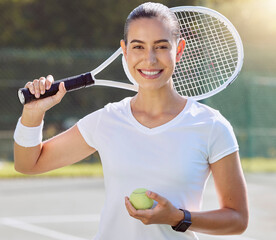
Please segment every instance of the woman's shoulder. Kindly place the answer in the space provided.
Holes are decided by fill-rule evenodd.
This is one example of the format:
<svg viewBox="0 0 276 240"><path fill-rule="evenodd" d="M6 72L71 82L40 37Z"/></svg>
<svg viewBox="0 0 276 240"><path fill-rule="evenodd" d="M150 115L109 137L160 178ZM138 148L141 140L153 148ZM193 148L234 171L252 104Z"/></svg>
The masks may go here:
<svg viewBox="0 0 276 240"><path fill-rule="evenodd" d="M189 107L190 113L190 122L194 125L207 127L210 131L211 135L213 135L213 137L217 136L221 134L227 136L231 136L234 138L233 128L230 122L217 110L211 107L206 105L207 104L200 103L194 100L192 100L190 104L190 109Z"/></svg>
<svg viewBox="0 0 276 240"><path fill-rule="evenodd" d="M127 109L130 103L131 97L127 97L121 100L121 101L109 103L107 105L106 104L104 108L107 112L114 111L121 111Z"/></svg>
<svg viewBox="0 0 276 240"><path fill-rule="evenodd" d="M221 114L219 110L213 108L205 104L192 99L188 99L191 101L189 111L191 115L195 118L197 118L203 120L203 119L212 121L213 122L228 122L228 120Z"/></svg>
<svg viewBox="0 0 276 240"><path fill-rule="evenodd" d="M190 98L189 100L190 102L190 106L189 111L195 116L201 115L199 116L205 115L209 117L216 117L221 115L219 111L203 103L202 103Z"/></svg>
<svg viewBox="0 0 276 240"><path fill-rule="evenodd" d="M105 106L86 115L83 119L90 119L88 120L100 118L104 115L105 116L113 114L111 113L116 113L125 112L129 103L131 98L129 97L125 98L118 102L114 102L106 104Z"/></svg>

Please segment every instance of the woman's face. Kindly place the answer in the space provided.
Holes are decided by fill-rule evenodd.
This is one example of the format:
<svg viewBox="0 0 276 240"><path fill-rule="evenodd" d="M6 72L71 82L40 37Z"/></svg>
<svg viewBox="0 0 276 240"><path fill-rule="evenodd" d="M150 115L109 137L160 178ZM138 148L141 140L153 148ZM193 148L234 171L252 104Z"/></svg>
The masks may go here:
<svg viewBox="0 0 276 240"><path fill-rule="evenodd" d="M179 61L184 49L185 41L182 42L182 48L178 48L175 38L170 29L170 24L157 18L139 18L141 19L134 20L129 24L127 46L122 39L121 44L128 66L130 72L132 76L137 82L141 88L150 89L157 89L171 84L171 78L177 61Z"/></svg>

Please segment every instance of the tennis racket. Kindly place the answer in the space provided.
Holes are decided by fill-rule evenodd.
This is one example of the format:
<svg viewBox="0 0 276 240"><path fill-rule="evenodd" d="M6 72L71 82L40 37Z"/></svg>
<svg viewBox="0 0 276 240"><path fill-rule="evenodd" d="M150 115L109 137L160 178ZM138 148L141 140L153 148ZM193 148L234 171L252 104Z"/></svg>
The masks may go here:
<svg viewBox="0 0 276 240"><path fill-rule="evenodd" d="M171 8L177 17L180 25L181 32L181 36L186 42L186 46L181 59L177 64L173 76L173 81L174 87L180 95L194 98L196 100L201 100L209 97L221 91L233 82L237 77L242 67L244 54L242 42L238 33L235 28L229 20L221 14L211 9L203 7L185 6ZM49 90L39 97L42 98L51 96L57 93L59 83L64 81L67 92L82 88L96 85L113 87L135 91L138 91L138 85L129 72L124 57L122 57L122 65L130 83L125 83L108 80L96 79L94 76L104 69L123 53L120 47L116 52L98 67L90 72L76 76L59 80L54 82ZM36 99L34 95L26 88L20 88L18 94L21 104L25 104Z"/></svg>

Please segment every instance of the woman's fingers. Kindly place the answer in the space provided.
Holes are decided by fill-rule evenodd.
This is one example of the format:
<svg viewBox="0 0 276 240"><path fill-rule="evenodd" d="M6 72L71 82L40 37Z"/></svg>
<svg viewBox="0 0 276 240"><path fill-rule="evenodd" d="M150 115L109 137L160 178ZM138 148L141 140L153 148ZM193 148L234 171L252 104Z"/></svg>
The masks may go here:
<svg viewBox="0 0 276 240"><path fill-rule="evenodd" d="M31 82L28 82L25 86L25 88L28 88L31 93L37 98L41 97L39 96L45 94L46 91L50 89L52 84L54 81L54 79L52 75L48 75L47 78L43 77L38 78L40 79L35 79Z"/></svg>
<svg viewBox="0 0 276 240"><path fill-rule="evenodd" d="M46 86L46 90L49 90L50 89L52 84L54 81L54 79L52 75L48 75L46 79L46 83L45 81Z"/></svg>
<svg viewBox="0 0 276 240"><path fill-rule="evenodd" d="M28 88L30 92L34 95L35 93L34 89L33 82L27 82L25 86L25 88Z"/></svg>
<svg viewBox="0 0 276 240"><path fill-rule="evenodd" d="M41 77L39 80L39 94L43 95L45 92L46 87L45 86L46 78L45 77Z"/></svg>
<svg viewBox="0 0 276 240"><path fill-rule="evenodd" d="M66 90L64 82L61 82L59 85L59 91L53 96L52 97L54 101L55 104L59 103L62 99L66 93Z"/></svg>

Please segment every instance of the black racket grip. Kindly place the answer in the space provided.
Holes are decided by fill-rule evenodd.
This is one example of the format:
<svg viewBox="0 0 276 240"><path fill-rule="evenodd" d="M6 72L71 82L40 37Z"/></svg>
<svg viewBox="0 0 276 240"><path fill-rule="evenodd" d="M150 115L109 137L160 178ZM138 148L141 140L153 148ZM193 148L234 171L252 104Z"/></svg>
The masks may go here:
<svg viewBox="0 0 276 240"><path fill-rule="evenodd" d="M41 99L51 96L55 95L58 91L60 82L64 82L66 90L68 91L72 91L89 86L93 85L95 82L92 77L90 72L83 74L67 78L66 78L56 81L52 84L50 89L45 91L45 94L39 96L41 97L37 98L26 88L20 88L18 91L18 96L21 103L24 104L28 103L34 100Z"/></svg>

